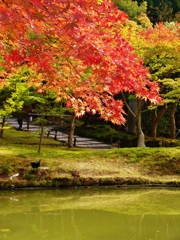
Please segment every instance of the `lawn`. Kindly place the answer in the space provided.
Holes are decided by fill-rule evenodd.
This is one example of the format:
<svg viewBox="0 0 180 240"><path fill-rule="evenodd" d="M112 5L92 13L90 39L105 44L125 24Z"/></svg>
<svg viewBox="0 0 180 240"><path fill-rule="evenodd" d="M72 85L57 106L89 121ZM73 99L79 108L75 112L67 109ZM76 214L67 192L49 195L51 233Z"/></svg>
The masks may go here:
<svg viewBox="0 0 180 240"><path fill-rule="evenodd" d="M3 139L0 139L0 187L4 189L14 187L69 187L82 186L86 187L93 186L100 186L115 185L119 187L132 185L151 186L158 185L167 186L178 186L180 183L180 147L136 148L137 147L127 148L116 148L108 150L98 150L75 148L71 148L61 145L61 143L52 139L43 138L41 153L38 152L39 135L25 131L17 131L11 128L5 131ZM37 169L32 169L31 164L32 161L39 161L41 158L41 166ZM16 174L20 174L17 177L11 177Z"/></svg>

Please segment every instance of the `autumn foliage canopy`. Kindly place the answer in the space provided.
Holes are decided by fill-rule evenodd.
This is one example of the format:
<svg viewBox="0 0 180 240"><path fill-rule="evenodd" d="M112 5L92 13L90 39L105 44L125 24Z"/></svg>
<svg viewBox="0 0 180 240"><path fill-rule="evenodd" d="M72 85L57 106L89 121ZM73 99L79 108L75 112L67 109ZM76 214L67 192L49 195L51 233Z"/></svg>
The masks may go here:
<svg viewBox="0 0 180 240"><path fill-rule="evenodd" d="M1 79L3 84L7 75L12 74L17 69L26 64L32 71L36 73L36 77L29 79L30 83L37 87L38 91L42 93L48 89L56 92L58 101L64 99L67 103L67 107L73 107L74 111L77 116L81 116L86 112L99 113L102 118L120 124L124 122L123 102L119 100L115 100L114 96L120 92L132 92L138 97L151 102L156 103L160 101L158 94L159 89L157 85L149 80L149 72L143 65L142 60L138 58L133 49L121 35L120 30L127 19L127 15L116 8L110 0L17 0L0 0L0 24L1 30L0 34L1 68Z"/></svg>

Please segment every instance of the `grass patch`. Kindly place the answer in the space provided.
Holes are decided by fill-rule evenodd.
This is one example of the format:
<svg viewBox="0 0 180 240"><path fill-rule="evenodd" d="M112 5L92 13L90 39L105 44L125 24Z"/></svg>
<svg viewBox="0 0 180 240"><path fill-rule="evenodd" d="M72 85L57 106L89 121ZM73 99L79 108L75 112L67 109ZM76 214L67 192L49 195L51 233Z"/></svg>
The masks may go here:
<svg viewBox="0 0 180 240"><path fill-rule="evenodd" d="M179 185L180 181L180 162L179 158L180 152L180 147L172 148L152 148L148 147L144 148L119 148L108 150L97 150L74 148L68 148L62 145L57 141L50 139L43 138L42 151L39 155L38 151L39 136L29 132L23 131L17 131L13 129L5 130L4 139L0 139L0 187L5 188L10 187L13 183L16 187L37 186L51 186L55 187L74 186L107 185L121 185L144 184L148 185L155 184L160 184ZM39 161L41 158L41 167L34 171L31 166L31 161ZM19 176L10 180L10 177L19 172Z"/></svg>

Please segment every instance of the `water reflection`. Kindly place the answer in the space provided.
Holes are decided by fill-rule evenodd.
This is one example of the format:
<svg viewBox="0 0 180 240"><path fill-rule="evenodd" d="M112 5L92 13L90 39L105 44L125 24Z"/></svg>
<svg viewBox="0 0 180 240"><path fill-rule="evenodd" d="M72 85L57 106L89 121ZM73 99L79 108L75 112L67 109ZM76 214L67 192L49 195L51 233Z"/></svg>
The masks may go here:
<svg viewBox="0 0 180 240"><path fill-rule="evenodd" d="M5 239L22 240L26 239L69 240L149 240L180 240L180 193L179 189L96 189L74 189L31 191L22 191L18 190L13 192L5 191L0 191L0 239Z"/></svg>

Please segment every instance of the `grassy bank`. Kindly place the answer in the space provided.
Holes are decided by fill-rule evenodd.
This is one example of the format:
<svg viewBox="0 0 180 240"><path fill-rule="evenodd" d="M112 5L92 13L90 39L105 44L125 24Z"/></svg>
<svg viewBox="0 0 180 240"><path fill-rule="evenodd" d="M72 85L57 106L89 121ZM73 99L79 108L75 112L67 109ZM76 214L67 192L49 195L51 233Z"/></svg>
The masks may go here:
<svg viewBox="0 0 180 240"><path fill-rule="evenodd" d="M37 154L39 138L38 134L22 131L17 131L13 129L5 130L4 138L0 140L0 188L10 188L14 185L16 187L61 187L80 186L109 185L114 185L121 186L142 184L147 186L160 184L177 186L180 185L180 147L172 148L123 148L107 150L99 150L81 149L75 148L69 149L58 142L50 139L43 139L42 152ZM39 161L41 158L41 167L37 170L33 170L30 164L33 161ZM19 177L9 178L19 172Z"/></svg>

